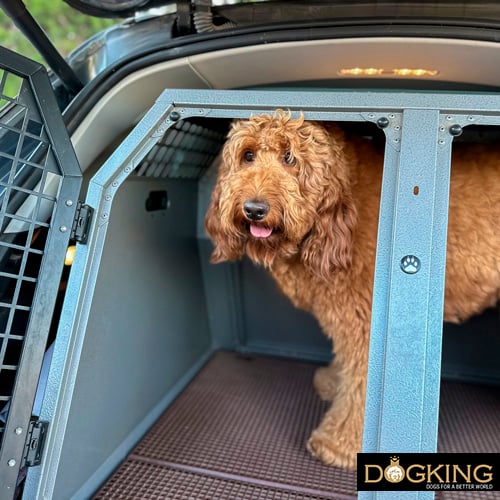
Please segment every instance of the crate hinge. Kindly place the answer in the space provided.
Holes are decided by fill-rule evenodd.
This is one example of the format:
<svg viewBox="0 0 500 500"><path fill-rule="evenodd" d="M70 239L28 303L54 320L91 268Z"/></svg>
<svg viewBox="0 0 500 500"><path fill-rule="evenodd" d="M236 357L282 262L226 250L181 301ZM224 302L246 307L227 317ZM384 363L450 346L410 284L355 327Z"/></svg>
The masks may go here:
<svg viewBox="0 0 500 500"><path fill-rule="evenodd" d="M36 417L32 417L29 424L26 443L21 467L31 467L40 465L49 423L48 421L40 420Z"/></svg>
<svg viewBox="0 0 500 500"><path fill-rule="evenodd" d="M86 244L88 237L90 227L94 210L92 207L79 201L77 205L76 211L72 227L71 234L71 239L72 239L79 243Z"/></svg>

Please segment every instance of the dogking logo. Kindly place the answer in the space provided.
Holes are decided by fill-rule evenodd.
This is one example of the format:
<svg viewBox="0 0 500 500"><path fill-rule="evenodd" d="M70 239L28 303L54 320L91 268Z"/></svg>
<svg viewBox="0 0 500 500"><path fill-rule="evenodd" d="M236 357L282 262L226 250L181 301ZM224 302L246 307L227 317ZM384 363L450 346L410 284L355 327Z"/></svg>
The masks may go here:
<svg viewBox="0 0 500 500"><path fill-rule="evenodd" d="M404 479L405 475L405 471L399 464L399 457L390 457L390 465L385 468L384 472L384 476L389 482L394 483L399 483Z"/></svg>
<svg viewBox="0 0 500 500"><path fill-rule="evenodd" d="M481 491L496 490L500 485L500 453L468 454L415 454L394 455L380 454L358 454L357 482L359 491L385 491L470 490Z"/></svg>

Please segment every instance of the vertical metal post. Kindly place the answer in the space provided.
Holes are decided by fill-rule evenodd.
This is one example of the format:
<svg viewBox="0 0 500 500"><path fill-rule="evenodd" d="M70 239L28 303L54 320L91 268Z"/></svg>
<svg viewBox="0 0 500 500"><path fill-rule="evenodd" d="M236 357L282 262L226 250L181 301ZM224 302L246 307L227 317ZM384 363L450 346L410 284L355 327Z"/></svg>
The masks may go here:
<svg viewBox="0 0 500 500"><path fill-rule="evenodd" d="M407 109L403 114L400 154L387 145L381 202L373 303L369 366L363 451L377 453L436 452L437 434L441 361L441 342L444 290L451 142L438 137L440 118L439 110ZM360 492L359 499L433 499L433 492ZM405 417L401 418L401 408L405 408Z"/></svg>

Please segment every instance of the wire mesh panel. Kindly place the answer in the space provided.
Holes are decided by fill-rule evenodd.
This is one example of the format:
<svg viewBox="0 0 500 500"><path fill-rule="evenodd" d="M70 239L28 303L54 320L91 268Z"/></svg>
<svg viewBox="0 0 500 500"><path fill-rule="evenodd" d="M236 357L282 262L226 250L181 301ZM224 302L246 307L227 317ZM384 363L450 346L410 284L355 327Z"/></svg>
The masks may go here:
<svg viewBox="0 0 500 500"><path fill-rule="evenodd" d="M224 140L227 129L219 120L181 120L167 130L158 142L150 151L135 170L136 176L144 177L198 179L212 163L219 151Z"/></svg>
<svg viewBox="0 0 500 500"><path fill-rule="evenodd" d="M0 453L0 498L7 498L14 493L19 468L22 464L36 386L44 353L65 252L68 243L80 181L79 169L64 128L45 70L41 66L0 48L0 178ZM62 164L70 173L68 185ZM58 203L63 195L65 203Z"/></svg>

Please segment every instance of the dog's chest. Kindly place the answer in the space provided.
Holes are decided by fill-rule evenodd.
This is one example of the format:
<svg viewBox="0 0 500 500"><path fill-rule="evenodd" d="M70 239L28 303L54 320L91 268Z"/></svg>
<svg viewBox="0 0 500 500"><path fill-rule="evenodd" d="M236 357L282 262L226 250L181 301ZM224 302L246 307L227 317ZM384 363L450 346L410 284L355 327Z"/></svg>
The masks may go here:
<svg viewBox="0 0 500 500"><path fill-rule="evenodd" d="M318 296L330 295L329 286L317 277L315 276L298 261L296 261L276 264L271 270L271 274L277 283L282 292L290 299L295 306L308 311L313 312L315 303L317 302Z"/></svg>

